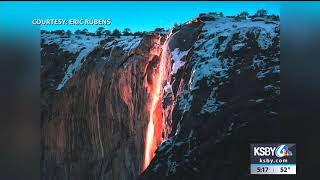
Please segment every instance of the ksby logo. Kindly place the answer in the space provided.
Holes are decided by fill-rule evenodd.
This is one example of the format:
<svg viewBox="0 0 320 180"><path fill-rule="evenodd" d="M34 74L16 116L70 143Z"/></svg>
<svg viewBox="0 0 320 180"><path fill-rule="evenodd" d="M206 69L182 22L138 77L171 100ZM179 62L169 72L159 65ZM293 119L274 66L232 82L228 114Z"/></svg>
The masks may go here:
<svg viewBox="0 0 320 180"><path fill-rule="evenodd" d="M292 156L292 153L286 145L281 145L277 147L254 147L254 156L274 156L276 155L278 157Z"/></svg>
<svg viewBox="0 0 320 180"><path fill-rule="evenodd" d="M277 157L281 157L292 156L292 153L286 145L281 145L277 147L276 152L277 153L275 153Z"/></svg>
<svg viewBox="0 0 320 180"><path fill-rule="evenodd" d="M254 156L274 156L275 151L276 147L254 147Z"/></svg>

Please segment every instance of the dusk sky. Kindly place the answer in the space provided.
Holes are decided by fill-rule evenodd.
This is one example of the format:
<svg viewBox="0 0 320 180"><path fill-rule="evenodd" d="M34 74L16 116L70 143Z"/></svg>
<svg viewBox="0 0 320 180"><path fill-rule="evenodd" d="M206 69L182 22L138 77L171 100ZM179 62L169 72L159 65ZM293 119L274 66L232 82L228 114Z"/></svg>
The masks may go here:
<svg viewBox="0 0 320 180"><path fill-rule="evenodd" d="M175 22L179 23L183 23L193 18L197 17L199 13L218 12L222 12L226 15L236 15L243 11L249 12L249 14L253 14L259 9L266 9L271 14L275 14L280 15L280 2L180 2L175 2L31 2L9 2L1 3L1 11L10 11L10 19L15 20L23 21L31 24L32 19L47 19L51 18L66 19L111 19L112 21L111 25L103 26L107 29L111 30L129 28L133 31L149 31L155 29L156 27L171 28ZM86 28L93 33L99 26L95 25L42 25L40 29L51 30L61 29L74 31L77 29L82 29Z"/></svg>

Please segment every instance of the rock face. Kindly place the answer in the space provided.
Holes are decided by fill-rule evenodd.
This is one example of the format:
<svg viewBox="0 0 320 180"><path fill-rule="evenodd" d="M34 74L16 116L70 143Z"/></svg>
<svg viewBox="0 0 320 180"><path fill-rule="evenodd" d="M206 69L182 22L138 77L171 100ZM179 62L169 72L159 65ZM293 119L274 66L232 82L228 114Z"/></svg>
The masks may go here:
<svg viewBox="0 0 320 180"><path fill-rule="evenodd" d="M172 33L147 33L143 37L127 36L101 38L82 35L65 36L47 33L42 34L41 97L41 133L42 179L51 180L65 179L78 180L106 179L110 180L181 179L244 179L249 171L249 143L278 141L280 85L280 40L279 21L274 21L266 16L265 20L239 19L232 17L222 17L216 14L206 14L172 29ZM159 71L159 61L166 59L167 70L161 84L162 133L163 143L159 146L148 168L142 172L144 157L146 131L149 117L150 89L154 83L154 77ZM162 49L167 50L166 54L167 58L162 58ZM165 49L163 45L167 34L168 38Z"/></svg>
<svg viewBox="0 0 320 180"><path fill-rule="evenodd" d="M239 20L214 15L204 15L172 30L176 32L171 36L170 46L172 57L173 67L172 76L168 79L170 91L163 101L164 107L171 107L172 131L168 140L161 144L148 168L138 179L209 179L244 179L249 173L249 143L264 142L279 142L279 118L280 72L279 21L265 21ZM166 100L168 96L170 100Z"/></svg>
<svg viewBox="0 0 320 180"><path fill-rule="evenodd" d="M148 110L145 105L148 101L148 97L146 85L146 79L153 74L153 70L150 66L155 55L149 53L151 49L158 48L154 42L156 36L152 34L147 34L143 38L137 37L110 38L105 41L97 41L89 47L79 48L79 52L73 53L61 46L60 42L51 42L47 39L42 45L42 112L42 179L73 179L77 180L84 179L134 179L140 171L143 160L145 130L148 117ZM65 37L66 41L73 41L80 44L74 37ZM77 59L68 63L67 59ZM87 38L78 36L82 39Z"/></svg>

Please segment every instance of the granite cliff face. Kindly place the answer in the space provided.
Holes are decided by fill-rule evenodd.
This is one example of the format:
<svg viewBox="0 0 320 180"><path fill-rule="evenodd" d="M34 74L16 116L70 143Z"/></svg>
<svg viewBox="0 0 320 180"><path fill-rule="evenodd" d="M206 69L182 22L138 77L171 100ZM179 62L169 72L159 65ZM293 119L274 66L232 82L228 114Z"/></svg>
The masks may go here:
<svg viewBox="0 0 320 180"><path fill-rule="evenodd" d="M169 90L164 97L165 107L170 107L172 123L172 132L167 140L159 146L153 159L148 168L138 179L227 179L245 179L249 172L249 143L278 141L279 133L280 67L279 21L269 21L266 16L264 20L254 21L254 19L240 20L213 15L204 15L177 28L172 36L169 45L172 53L173 67L172 75L168 81Z"/></svg>
<svg viewBox="0 0 320 180"><path fill-rule="evenodd" d="M241 179L248 174L249 155L248 148L250 143L268 141L277 141L278 136L280 83L280 38L279 21L272 19L268 16L248 19L220 16L216 14L207 14L175 27L171 31L145 33L142 37L134 36L126 36L101 38L83 35L59 35L47 33L42 33L41 54L42 59L41 78L42 152L42 179L110 179L115 180L146 179ZM155 154L152 148L147 148L148 136L151 143L156 149ZM146 148L149 152L151 159L146 164Z"/></svg>
<svg viewBox="0 0 320 180"><path fill-rule="evenodd" d="M143 159L145 131L148 117L148 110L145 106L148 101L148 97L146 85L146 79L153 73L149 66L152 65L150 50L157 47L154 41L156 37L152 34L147 34L143 38L133 37L110 38L105 40L97 40L98 43L83 55L81 54L86 48L76 53L65 52L63 48L58 47L56 43L46 43L42 45L42 59L43 63L42 74L42 130L43 136L42 140L43 146L42 156L43 160L43 179L132 179L140 173ZM77 59L67 67L68 59ZM79 56L84 56L78 63ZM64 41L72 40L72 36ZM60 78L60 82L55 80Z"/></svg>

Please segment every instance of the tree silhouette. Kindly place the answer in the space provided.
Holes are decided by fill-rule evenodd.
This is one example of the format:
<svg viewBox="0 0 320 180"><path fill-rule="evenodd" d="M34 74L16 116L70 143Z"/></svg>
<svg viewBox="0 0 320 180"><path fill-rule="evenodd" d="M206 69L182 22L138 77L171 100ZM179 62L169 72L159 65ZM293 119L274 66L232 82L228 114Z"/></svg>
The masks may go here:
<svg viewBox="0 0 320 180"><path fill-rule="evenodd" d="M121 32L117 29L115 29L112 33L111 35L113 36L120 37L121 36Z"/></svg>
<svg viewBox="0 0 320 180"><path fill-rule="evenodd" d="M108 30L104 30L102 33L105 37L109 36L111 33L112 32Z"/></svg>
<svg viewBox="0 0 320 180"><path fill-rule="evenodd" d="M66 34L68 38L69 37L70 37L72 33L70 30L67 30Z"/></svg>
<svg viewBox="0 0 320 180"><path fill-rule="evenodd" d="M129 28L125 28L123 32L123 35L126 36L132 35L131 30Z"/></svg>
<svg viewBox="0 0 320 180"><path fill-rule="evenodd" d="M99 27L96 31L96 35L100 37L103 33L101 32L103 32L105 28L103 27Z"/></svg>
<svg viewBox="0 0 320 180"><path fill-rule="evenodd" d="M80 33L80 34L84 34L87 35L88 33L88 29L84 28L86 29L83 29Z"/></svg>
<svg viewBox="0 0 320 180"><path fill-rule="evenodd" d="M80 34L81 33L81 29L80 31L79 29L75 31L75 34Z"/></svg>
<svg viewBox="0 0 320 180"><path fill-rule="evenodd" d="M263 17L267 15L267 10L263 9L259 9L261 10L257 10L256 14L254 15L258 17Z"/></svg>

